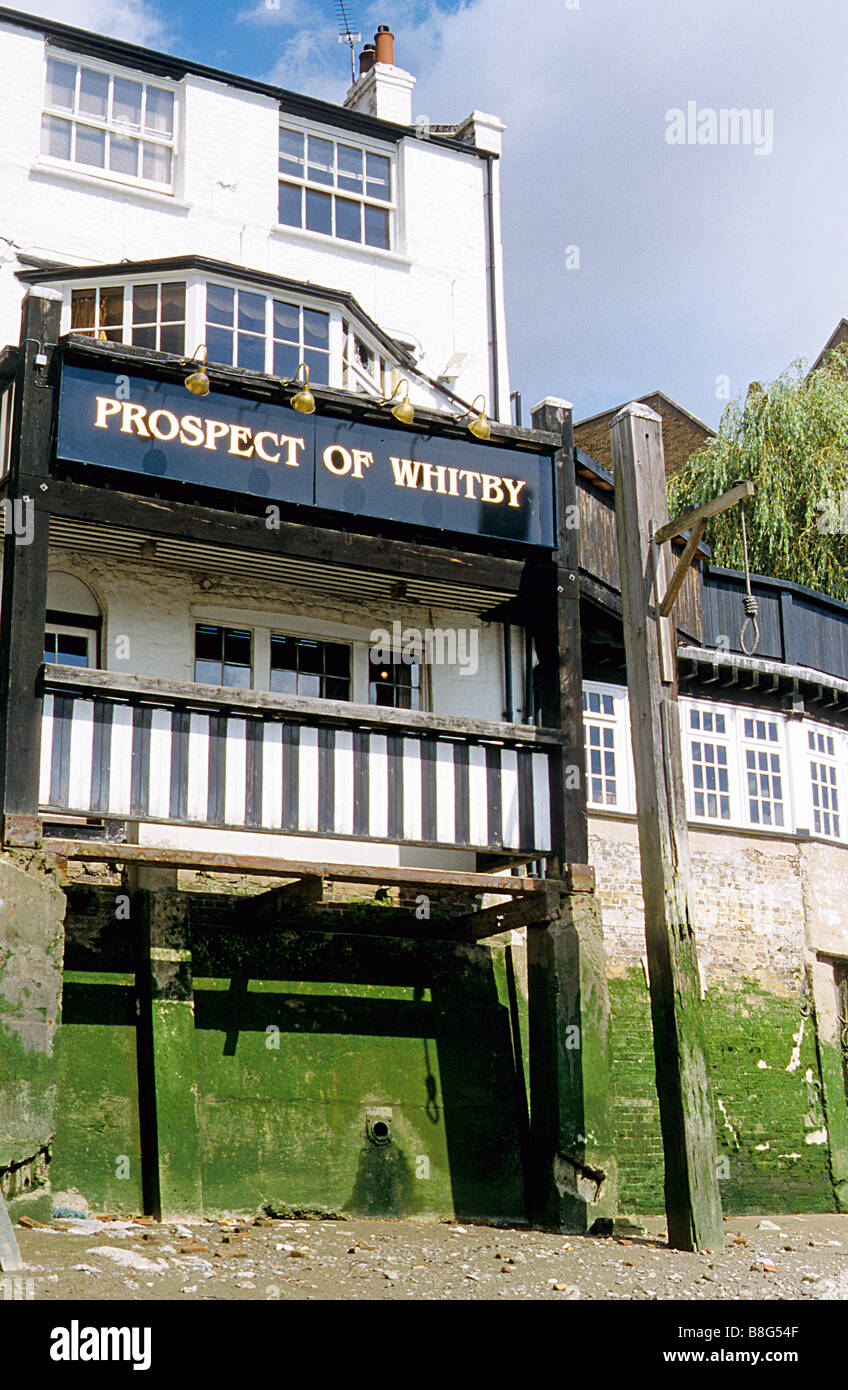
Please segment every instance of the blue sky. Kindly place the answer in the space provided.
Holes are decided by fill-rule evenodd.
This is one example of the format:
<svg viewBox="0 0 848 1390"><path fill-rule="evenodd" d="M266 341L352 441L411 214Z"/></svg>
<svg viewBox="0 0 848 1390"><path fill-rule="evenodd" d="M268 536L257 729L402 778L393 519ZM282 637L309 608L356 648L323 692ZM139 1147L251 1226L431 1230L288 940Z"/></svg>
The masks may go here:
<svg viewBox="0 0 848 1390"><path fill-rule="evenodd" d="M841 0L554 0L521 7L511 0L344 0L353 25L368 41L379 23L389 23L397 36L397 61L415 75L414 113L447 124L478 108L498 114L507 124L502 172L507 303L512 386L521 390L525 408L548 393L572 400L577 419L659 387L712 425L720 416L727 378L731 397L745 392L750 379L770 380L797 357L814 358L848 307L848 117L844 95L848 5ZM330 0L212 0L175 7L160 0L19 0L20 7L341 102L349 79L349 52L337 42L336 5ZM774 148L759 155L754 144L669 144L667 113L694 102L709 136L708 112L731 108L771 114Z"/></svg>

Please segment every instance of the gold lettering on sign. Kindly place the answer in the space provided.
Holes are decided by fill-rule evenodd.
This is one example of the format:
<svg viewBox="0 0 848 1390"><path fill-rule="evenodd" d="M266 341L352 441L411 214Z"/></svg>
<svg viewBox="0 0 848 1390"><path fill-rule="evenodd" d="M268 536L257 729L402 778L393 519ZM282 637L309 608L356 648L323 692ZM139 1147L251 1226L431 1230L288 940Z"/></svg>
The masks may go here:
<svg viewBox="0 0 848 1390"><path fill-rule="evenodd" d="M494 475L397 457L390 457L390 464L396 486L456 496L464 496L467 500L478 501L501 506L506 500L509 507L519 508L521 491L526 487L526 482L499 475ZM460 493L460 483L465 490Z"/></svg>
<svg viewBox="0 0 848 1390"><path fill-rule="evenodd" d="M344 476L348 474L360 480L363 476L363 468L370 466L373 461L373 453L361 450L349 451L340 445L330 445L324 450L323 461L328 470L337 476Z"/></svg>

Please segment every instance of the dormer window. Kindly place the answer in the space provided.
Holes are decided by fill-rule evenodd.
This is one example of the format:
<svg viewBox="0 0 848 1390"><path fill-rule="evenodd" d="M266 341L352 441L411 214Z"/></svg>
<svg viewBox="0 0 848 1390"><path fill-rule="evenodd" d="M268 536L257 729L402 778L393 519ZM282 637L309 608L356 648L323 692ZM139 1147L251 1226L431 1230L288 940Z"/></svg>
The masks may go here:
<svg viewBox="0 0 848 1390"><path fill-rule="evenodd" d="M147 185L168 192L173 186L176 111L174 91L157 83L148 82L81 62L53 56L48 57L41 148L43 156L110 179Z"/></svg>
<svg viewBox="0 0 848 1390"><path fill-rule="evenodd" d="M331 139L287 126L281 126L279 138L279 220L280 224L387 251L392 245L393 187L391 159L385 154L340 140Z"/></svg>

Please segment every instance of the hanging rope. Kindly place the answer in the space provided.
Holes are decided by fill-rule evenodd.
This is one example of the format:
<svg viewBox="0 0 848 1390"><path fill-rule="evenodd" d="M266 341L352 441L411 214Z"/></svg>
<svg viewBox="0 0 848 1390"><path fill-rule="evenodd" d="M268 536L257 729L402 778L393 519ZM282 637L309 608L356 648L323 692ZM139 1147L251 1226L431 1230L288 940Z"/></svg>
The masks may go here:
<svg viewBox="0 0 848 1390"><path fill-rule="evenodd" d="M758 623L758 601L752 592L748 555L747 538L744 507L744 502L740 507L740 511L745 571L746 592L743 598L743 608L746 615L740 630L740 645L744 654L753 656L761 639ZM746 640L746 634L750 625L752 639L749 646Z"/></svg>

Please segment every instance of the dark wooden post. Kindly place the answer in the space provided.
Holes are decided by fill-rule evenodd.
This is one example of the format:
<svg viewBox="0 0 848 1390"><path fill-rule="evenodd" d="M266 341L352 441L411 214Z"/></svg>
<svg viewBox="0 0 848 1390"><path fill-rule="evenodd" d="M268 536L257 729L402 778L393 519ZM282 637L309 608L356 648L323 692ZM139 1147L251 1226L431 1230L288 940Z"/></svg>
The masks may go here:
<svg viewBox="0 0 848 1390"><path fill-rule="evenodd" d="M2 800L4 843L31 844L39 834L39 777L42 707L40 679L44 653L43 638L46 606L49 538L49 515L46 500L52 442L52 427L58 364L55 349L59 331L61 304L56 298L30 292L24 300L19 361L16 373L8 497L18 507L27 507L28 528L17 535L8 506L3 551L2 598L0 602L0 793ZM38 494L27 502L19 499L20 478L23 474L38 481Z"/></svg>
<svg viewBox="0 0 848 1390"><path fill-rule="evenodd" d="M586 1231L598 1221L611 1223L617 1208L617 1176L614 1156L609 994L607 985L601 915L591 873L572 872L569 866L588 864L588 844L583 739L579 590L579 561L571 406L560 400L546 400L533 410L533 426L561 434L563 446L556 457L558 548L552 562L537 576L534 636L541 667L541 722L566 732L566 743L556 757L553 774L552 856L546 865L549 877L569 880L570 890L550 892L547 920L528 926L529 1049L531 1102L531 1215L536 1224L564 1231Z"/></svg>
<svg viewBox="0 0 848 1390"><path fill-rule="evenodd" d="M619 412L610 425L626 653L656 1071L665 1164L665 1194L669 1241L672 1248L722 1250L724 1238L718 1180L713 1102L705 1052L700 980L689 895L689 863L678 698L674 620L660 616L657 609L668 587L670 567L669 546L656 544L654 534L668 521L661 416L640 403L632 403Z"/></svg>

